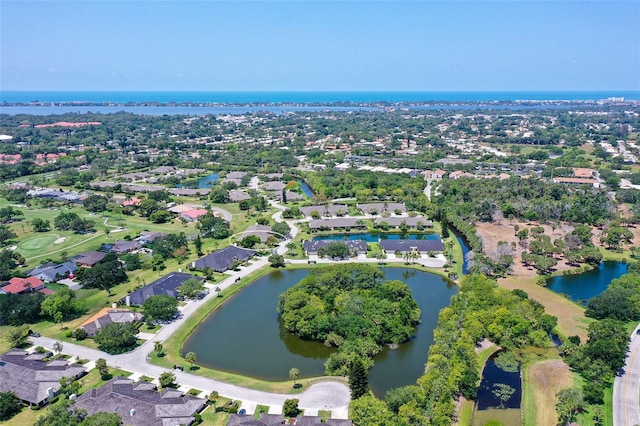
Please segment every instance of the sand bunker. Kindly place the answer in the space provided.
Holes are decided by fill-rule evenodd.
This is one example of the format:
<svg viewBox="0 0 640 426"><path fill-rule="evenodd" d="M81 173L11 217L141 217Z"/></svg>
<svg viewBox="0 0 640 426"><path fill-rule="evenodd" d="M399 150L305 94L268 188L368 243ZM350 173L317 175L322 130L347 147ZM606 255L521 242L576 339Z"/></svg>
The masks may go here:
<svg viewBox="0 0 640 426"><path fill-rule="evenodd" d="M66 239L66 237L62 237L57 239L54 241L54 244L59 244L63 243Z"/></svg>

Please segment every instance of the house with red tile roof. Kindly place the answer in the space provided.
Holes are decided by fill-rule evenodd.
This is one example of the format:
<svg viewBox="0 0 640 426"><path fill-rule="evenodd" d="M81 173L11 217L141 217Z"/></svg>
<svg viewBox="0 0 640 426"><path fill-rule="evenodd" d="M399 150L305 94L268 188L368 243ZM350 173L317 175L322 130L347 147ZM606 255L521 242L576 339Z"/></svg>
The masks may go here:
<svg viewBox="0 0 640 426"><path fill-rule="evenodd" d="M208 211L204 209L195 209L191 210L185 211L180 214L181 217L186 220L192 222L196 221L202 216L207 215Z"/></svg>
<svg viewBox="0 0 640 426"><path fill-rule="evenodd" d="M37 291L41 290L45 288L45 283L33 275L32 277L24 278L15 277L10 279L8 283L0 288L0 291L6 294L17 294L30 292Z"/></svg>

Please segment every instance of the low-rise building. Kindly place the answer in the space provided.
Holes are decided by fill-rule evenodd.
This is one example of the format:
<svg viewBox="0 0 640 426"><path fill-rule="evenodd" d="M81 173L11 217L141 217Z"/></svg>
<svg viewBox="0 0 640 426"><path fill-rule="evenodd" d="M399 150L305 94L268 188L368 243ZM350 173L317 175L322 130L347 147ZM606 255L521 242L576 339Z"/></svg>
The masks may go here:
<svg viewBox="0 0 640 426"><path fill-rule="evenodd" d="M132 292L120 301L127 305L142 306L147 299L152 296L164 294L175 298L178 296L178 289L186 280L193 279L203 281L202 278L190 274L179 272L172 272Z"/></svg>
<svg viewBox="0 0 640 426"><path fill-rule="evenodd" d="M192 263L192 267L196 269L203 269L207 267L216 272L224 272L230 269L235 261L243 262L249 259L255 255L256 251L234 246L229 246L203 257Z"/></svg>
<svg viewBox="0 0 640 426"><path fill-rule="evenodd" d="M348 215L349 210L347 205L332 204L328 205L317 205L300 207L300 211L308 218L312 218L314 215L316 213L322 217L332 217L343 216Z"/></svg>
<svg viewBox="0 0 640 426"><path fill-rule="evenodd" d="M73 257L72 259L78 266L83 267L90 268L94 266L99 262L106 256L106 252L94 251L88 251Z"/></svg>
<svg viewBox="0 0 640 426"><path fill-rule="evenodd" d="M46 283L55 282L77 272L78 268L73 262L65 262L60 264L48 263L42 265L27 272L27 275L35 277Z"/></svg>
<svg viewBox="0 0 640 426"><path fill-rule="evenodd" d="M379 244L384 253L392 253L399 252L401 253L412 252L420 254L426 254L430 252L441 253L444 251L444 246L441 240L437 239L438 240L380 240Z"/></svg>
<svg viewBox="0 0 640 426"><path fill-rule="evenodd" d="M13 392L24 402L31 405L42 406L49 402L60 390L60 379L64 377L78 379L86 374L86 368L76 364L70 364L65 360L60 358L49 361L43 361L48 355L38 353L30 354L23 350L13 349L0 356L0 392Z"/></svg>
<svg viewBox="0 0 640 426"><path fill-rule="evenodd" d="M164 426L184 424L189 425L195 421L194 414L204 410L206 400L189 395L175 389L168 389L158 392L154 384L142 381L138 382L120 376L112 379L99 388L89 390L77 398L74 407L85 410L90 415L100 412L114 413L120 416L123 424L138 426Z"/></svg>
<svg viewBox="0 0 640 426"><path fill-rule="evenodd" d="M125 309L103 308L103 309L83 323L78 328L84 329L88 336L94 336L100 329L109 324L114 323L141 322L144 317L141 313L135 312Z"/></svg>
<svg viewBox="0 0 640 426"><path fill-rule="evenodd" d="M28 293L38 291L45 289L45 283L41 280L34 276L26 278L22 278L16 277L12 278L4 285L0 286L0 294L13 294Z"/></svg>
<svg viewBox="0 0 640 426"><path fill-rule="evenodd" d="M321 249L325 249L332 243L340 243L346 245L349 249L350 253L357 255L366 254L367 250L367 244L365 240L348 240L337 239L333 240L316 240L304 241L302 245L306 255L318 255L318 253Z"/></svg>
<svg viewBox="0 0 640 426"><path fill-rule="evenodd" d="M366 223L359 219L351 218L336 218L332 219L326 219L310 220L309 225L311 232L326 230L335 230L366 229Z"/></svg>
<svg viewBox="0 0 640 426"><path fill-rule="evenodd" d="M430 228L433 226L433 222L424 218L424 217L418 216L414 217L379 217L375 219L375 227L382 227L385 222L389 227L394 228L400 228L404 223L408 228L413 229L418 228L420 223L424 228Z"/></svg>
<svg viewBox="0 0 640 426"><path fill-rule="evenodd" d="M371 203L367 204L357 204L357 208L365 214L370 214L374 215L381 214L386 212L391 213L406 213L406 206L402 203Z"/></svg>

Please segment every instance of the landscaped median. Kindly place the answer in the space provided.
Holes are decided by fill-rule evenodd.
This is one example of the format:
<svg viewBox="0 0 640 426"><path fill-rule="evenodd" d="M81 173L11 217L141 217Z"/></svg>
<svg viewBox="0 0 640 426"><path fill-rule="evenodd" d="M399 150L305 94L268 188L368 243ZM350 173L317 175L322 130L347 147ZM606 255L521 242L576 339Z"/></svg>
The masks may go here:
<svg viewBox="0 0 640 426"><path fill-rule="evenodd" d="M219 371L200 366L195 370L188 370L188 363L181 354L181 348L187 338L206 317L229 297L267 273L272 272L273 268L263 268L248 275L222 291L219 297L212 297L196 310L192 315L185 319L183 323L163 344L164 356L159 356L154 350L149 355L150 362L171 370L176 365L183 365L189 373L240 386L261 391L285 394L294 394L302 392L310 385L319 381L329 380L346 381L343 377L321 377L302 379L297 379L296 383L303 385L294 390L293 380L278 382L270 382L231 373ZM321 265L290 265L287 269L304 269L312 267L321 267ZM211 343L224 345L224 341Z"/></svg>

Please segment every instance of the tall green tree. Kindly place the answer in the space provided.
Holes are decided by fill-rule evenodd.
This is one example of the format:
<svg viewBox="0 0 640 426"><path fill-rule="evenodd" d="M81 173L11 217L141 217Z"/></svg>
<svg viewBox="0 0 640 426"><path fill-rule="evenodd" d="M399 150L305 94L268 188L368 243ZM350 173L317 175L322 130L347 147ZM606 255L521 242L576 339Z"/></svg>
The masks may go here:
<svg viewBox="0 0 640 426"><path fill-rule="evenodd" d="M360 359L356 359L352 361L351 366L349 372L349 386L351 393L352 399L357 399L368 393L369 391L367 372L361 360Z"/></svg>

